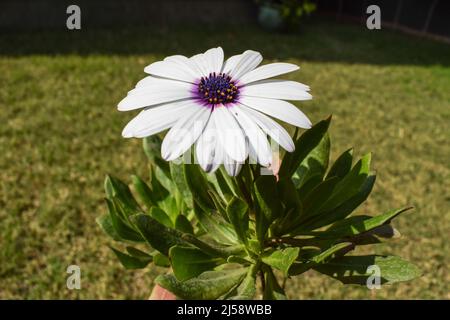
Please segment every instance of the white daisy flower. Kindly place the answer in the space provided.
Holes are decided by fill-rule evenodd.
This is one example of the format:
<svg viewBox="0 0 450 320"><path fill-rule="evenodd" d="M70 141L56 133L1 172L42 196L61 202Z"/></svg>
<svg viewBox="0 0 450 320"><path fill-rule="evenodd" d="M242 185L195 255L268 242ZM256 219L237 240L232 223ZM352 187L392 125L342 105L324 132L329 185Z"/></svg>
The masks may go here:
<svg viewBox="0 0 450 320"><path fill-rule="evenodd" d="M285 100L310 100L309 86L293 81L268 79L300 69L296 65L288 63L274 63L258 66L263 59L259 52L248 50L241 54L233 56L224 61L223 48L217 47L189 58L179 55L166 57L163 61L154 62L143 70L150 75L138 82L136 86L118 105L120 112L144 108L136 117L127 124L122 133L123 137L145 137L170 129L164 139L161 148L162 157L168 161L177 159L195 144L196 160L205 171L212 172L222 164L230 175L238 175L241 166L249 156L263 166L270 166L272 162L272 152L267 139L267 135L289 152L294 151L294 143L285 129L271 118L272 117L301 128L311 128L311 122L298 108Z"/></svg>

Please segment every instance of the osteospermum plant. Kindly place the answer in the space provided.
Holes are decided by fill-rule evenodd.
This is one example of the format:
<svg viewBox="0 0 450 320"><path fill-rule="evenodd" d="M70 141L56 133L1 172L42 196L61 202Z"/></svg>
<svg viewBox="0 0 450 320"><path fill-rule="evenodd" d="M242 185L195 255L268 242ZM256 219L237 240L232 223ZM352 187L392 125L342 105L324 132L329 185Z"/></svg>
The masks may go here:
<svg viewBox="0 0 450 320"><path fill-rule="evenodd" d="M119 103L119 110L145 109L123 129L123 137L142 137L145 152L149 160L149 178L132 177L130 185L113 176L106 176L105 185L108 213L98 218L99 225L117 244L110 247L126 269L140 269L155 265L168 269L155 279L157 284L181 299L254 299L260 287L263 299L286 299L285 288L291 278L312 270L347 284L367 285L371 281L378 285L410 280L420 275L419 268L398 256L354 255L353 250L358 246L374 245L400 236L390 221L410 208L393 209L377 215L354 214L355 210L367 199L375 182L375 173L370 170L370 154L354 161L352 149L343 152L333 164L329 164L330 140L328 133L331 117L312 126L307 117L287 100L311 100L308 86L293 81L266 79L299 69L294 64L276 63L259 66L263 57L256 51L248 51L224 61L222 48L214 48L193 57L172 56L146 67L147 76ZM274 121L272 117L307 130L299 136L297 129L293 140L281 125ZM170 128L163 140L156 134ZM285 152L272 152L279 144Z"/></svg>

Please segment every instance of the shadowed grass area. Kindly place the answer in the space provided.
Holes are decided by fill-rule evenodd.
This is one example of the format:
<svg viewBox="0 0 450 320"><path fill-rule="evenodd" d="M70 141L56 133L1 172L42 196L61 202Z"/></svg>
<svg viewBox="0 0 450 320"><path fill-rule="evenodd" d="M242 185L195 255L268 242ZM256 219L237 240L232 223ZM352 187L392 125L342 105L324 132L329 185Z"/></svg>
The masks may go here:
<svg viewBox="0 0 450 320"><path fill-rule="evenodd" d="M357 287L346 287L311 271L292 283L288 290L290 298L449 298L449 245L447 239L450 229L450 169L448 161L450 156L448 123L450 119L450 46L386 31L372 32L357 26L320 22L307 26L300 35L267 34L257 29L242 28L198 30L192 27L169 30L127 30L67 32L49 31L44 33L0 35L0 151L0 242L0 298L138 298L148 298L157 268L146 271L124 271L106 245L109 241L96 226L95 218L105 211L103 199L103 180L106 173L112 173L124 179L135 173L146 176L146 163L139 140L126 140L121 137L121 130L134 113L119 113L115 106L143 75L143 67L168 54L194 54L215 45L223 45L227 57L249 48L261 51L266 58L265 63L278 59L299 64L302 70L286 77L311 85L314 100L297 105L316 122L333 113L332 136L333 159L344 149L355 146L357 155L373 151L378 180L370 199L358 212L379 213L391 208L413 205L415 210L399 218L395 225L403 235L402 239L375 247L378 253L398 254L417 264L424 272L424 276L410 283L397 284L375 291ZM79 264L82 274L82 290L69 291L66 287L66 269L69 264Z"/></svg>

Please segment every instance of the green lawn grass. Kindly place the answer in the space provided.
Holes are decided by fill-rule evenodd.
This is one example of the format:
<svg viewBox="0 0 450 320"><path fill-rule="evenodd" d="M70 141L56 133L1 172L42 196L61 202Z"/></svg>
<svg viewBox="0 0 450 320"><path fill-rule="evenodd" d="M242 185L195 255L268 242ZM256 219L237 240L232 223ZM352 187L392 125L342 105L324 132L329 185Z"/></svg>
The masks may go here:
<svg viewBox="0 0 450 320"><path fill-rule="evenodd" d="M0 298L56 299L79 298L148 298L154 276L159 270L125 271L107 247L109 242L96 225L95 218L105 211L103 199L103 181L105 174L112 173L124 179L135 173L146 176L146 163L139 140L126 140L121 137L121 130L135 113L119 113L115 106L143 75L143 67L169 54L194 54L215 45L222 45L228 56L249 48L260 51L266 58L265 63L277 60L288 61L301 65L301 70L287 77L310 85L315 99L298 105L315 122L333 113L332 136L333 159L346 148L354 146L358 155L373 151L378 180L372 195L359 212L380 213L390 208L413 205L415 210L400 217L394 224L404 236L399 240L375 247L376 253L396 253L418 264L425 276L410 283L397 284L374 291L357 287L346 287L311 271L292 283L288 290L289 297L297 299L321 298L450 298L449 252L450 210L449 124L450 116L450 46L385 30L371 31L359 26L318 21L305 27L300 35L269 34L254 28L215 28L175 27L162 29L84 30L80 32L54 31L0 35ZM82 289L71 291L66 288L66 267L71 264L80 265L82 274Z"/></svg>

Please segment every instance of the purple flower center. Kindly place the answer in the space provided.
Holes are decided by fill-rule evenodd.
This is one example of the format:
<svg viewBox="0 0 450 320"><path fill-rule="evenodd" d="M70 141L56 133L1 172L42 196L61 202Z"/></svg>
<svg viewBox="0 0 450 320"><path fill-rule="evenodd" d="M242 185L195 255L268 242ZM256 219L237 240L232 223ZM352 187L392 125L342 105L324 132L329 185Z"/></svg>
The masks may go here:
<svg viewBox="0 0 450 320"><path fill-rule="evenodd" d="M198 98L206 104L206 105L213 106L220 104L226 104L235 102L237 100L239 93L239 89L236 84L228 74L222 73L217 74L215 73L210 73L208 77L202 77L199 82L198 87Z"/></svg>

